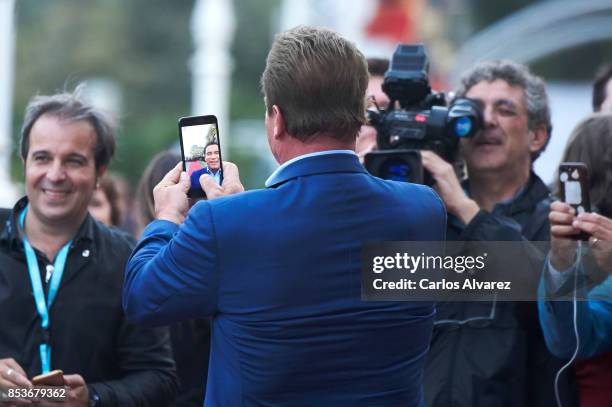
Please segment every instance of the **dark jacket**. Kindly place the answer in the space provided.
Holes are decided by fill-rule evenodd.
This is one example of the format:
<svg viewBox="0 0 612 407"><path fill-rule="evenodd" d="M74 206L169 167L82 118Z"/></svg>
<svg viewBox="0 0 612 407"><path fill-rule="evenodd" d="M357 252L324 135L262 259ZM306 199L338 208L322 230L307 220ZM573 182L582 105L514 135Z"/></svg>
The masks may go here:
<svg viewBox="0 0 612 407"><path fill-rule="evenodd" d="M555 358L547 349L537 320L537 307L535 302L453 302L438 304L436 321L424 378L425 398L427 407L482 407L527 406L550 407L556 405L554 393L554 377L565 361ZM463 225L457 218L449 217L447 239L465 241L548 241L550 228L548 217L550 203L549 190L536 175L532 174L526 187L513 199L496 205L491 213L482 209L468 225ZM562 377L561 383L564 407L575 405L574 386L570 377ZM535 273L531 279L535 292L539 275ZM489 317L474 321L473 317Z"/></svg>
<svg viewBox="0 0 612 407"><path fill-rule="evenodd" d="M121 303L124 266L133 246L131 239L121 232L105 227L88 215L73 241L68 256L66 266L57 296L50 310L51 369L61 369L66 374L81 374L92 393L97 393L101 406L168 406L174 398L177 386L174 363L172 359L167 328L147 329L128 323L124 316ZM17 217L28 201L24 198L18 202L13 210L0 210L0 311L0 358L14 358L30 377L41 373L39 346L44 338L40 318L35 307L20 231L17 227ZM47 264L52 264L43 253L36 251L42 275Z"/></svg>

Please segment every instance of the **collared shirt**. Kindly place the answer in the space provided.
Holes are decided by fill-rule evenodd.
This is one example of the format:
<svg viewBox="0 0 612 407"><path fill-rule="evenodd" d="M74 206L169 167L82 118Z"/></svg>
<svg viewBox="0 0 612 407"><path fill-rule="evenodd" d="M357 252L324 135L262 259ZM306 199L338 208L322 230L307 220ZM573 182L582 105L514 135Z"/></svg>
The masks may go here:
<svg viewBox="0 0 612 407"><path fill-rule="evenodd" d="M214 172L207 167L205 169L206 173L212 176L217 184L220 185L221 185L221 169L219 169L215 172Z"/></svg>
<svg viewBox="0 0 612 407"><path fill-rule="evenodd" d="M287 161L277 168L268 178L265 183L265 187L269 187L273 184L273 180L277 177L277 175L283 171L283 169L296 162L304 159L310 157L322 156L326 155L337 154L348 154L358 156L355 152L351 150L326 150L328 151L323 151L305 154L295 157Z"/></svg>
<svg viewBox="0 0 612 407"><path fill-rule="evenodd" d="M124 266L133 246L132 239L118 230L107 228L88 215L73 239L62 280L55 300L49 311L50 321L51 369L61 369L67 374L81 374L90 390L97 392L103 406L167 406L174 398L177 385L167 329L147 329L128 323L122 310L121 299ZM25 371L29 378L41 373L39 346L43 341L43 332L35 305L24 253L21 232L16 218L27 204L27 198L22 198L12 210L0 210L0 310L0 358L13 358ZM45 273L52 260L35 248L45 290Z"/></svg>

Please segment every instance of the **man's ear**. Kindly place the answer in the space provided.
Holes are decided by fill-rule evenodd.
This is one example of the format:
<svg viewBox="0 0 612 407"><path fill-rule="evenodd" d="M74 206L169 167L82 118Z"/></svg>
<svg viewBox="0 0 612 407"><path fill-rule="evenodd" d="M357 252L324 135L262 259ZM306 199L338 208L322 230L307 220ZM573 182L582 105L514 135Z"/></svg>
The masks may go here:
<svg viewBox="0 0 612 407"><path fill-rule="evenodd" d="M101 180L106 173L107 171L107 166L101 166L97 169L96 174L96 188L98 188Z"/></svg>
<svg viewBox="0 0 612 407"><path fill-rule="evenodd" d="M272 128L272 135L274 139L280 139L284 137L286 133L286 125L283 113L277 105L272 105L272 113L270 117Z"/></svg>
<svg viewBox="0 0 612 407"><path fill-rule="evenodd" d="M531 130L530 129L529 146L530 152L535 153L542 150L546 144L550 136L548 131L545 126L541 126Z"/></svg>

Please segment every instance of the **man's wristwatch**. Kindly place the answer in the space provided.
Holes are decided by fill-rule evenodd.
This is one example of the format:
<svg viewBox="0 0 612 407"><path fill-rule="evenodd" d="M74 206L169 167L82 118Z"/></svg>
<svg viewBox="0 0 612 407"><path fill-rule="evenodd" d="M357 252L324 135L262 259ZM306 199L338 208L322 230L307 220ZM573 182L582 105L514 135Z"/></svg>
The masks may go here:
<svg viewBox="0 0 612 407"><path fill-rule="evenodd" d="M90 393L89 391L90 396L89 401L89 407L99 407L100 405L100 398L98 394L94 390L90 388Z"/></svg>

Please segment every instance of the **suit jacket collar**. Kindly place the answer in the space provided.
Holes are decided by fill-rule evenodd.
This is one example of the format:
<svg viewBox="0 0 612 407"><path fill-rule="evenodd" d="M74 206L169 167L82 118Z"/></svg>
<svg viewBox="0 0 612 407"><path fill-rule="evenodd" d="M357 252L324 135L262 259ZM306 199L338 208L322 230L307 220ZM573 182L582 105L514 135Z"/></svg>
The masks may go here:
<svg viewBox="0 0 612 407"><path fill-rule="evenodd" d="M309 154L299 157L276 170L268 179L265 184L267 188L274 188L290 180L303 176L330 173L350 172L359 173L367 173L365 169L360 163L356 154L351 151L338 150L329 152Z"/></svg>

